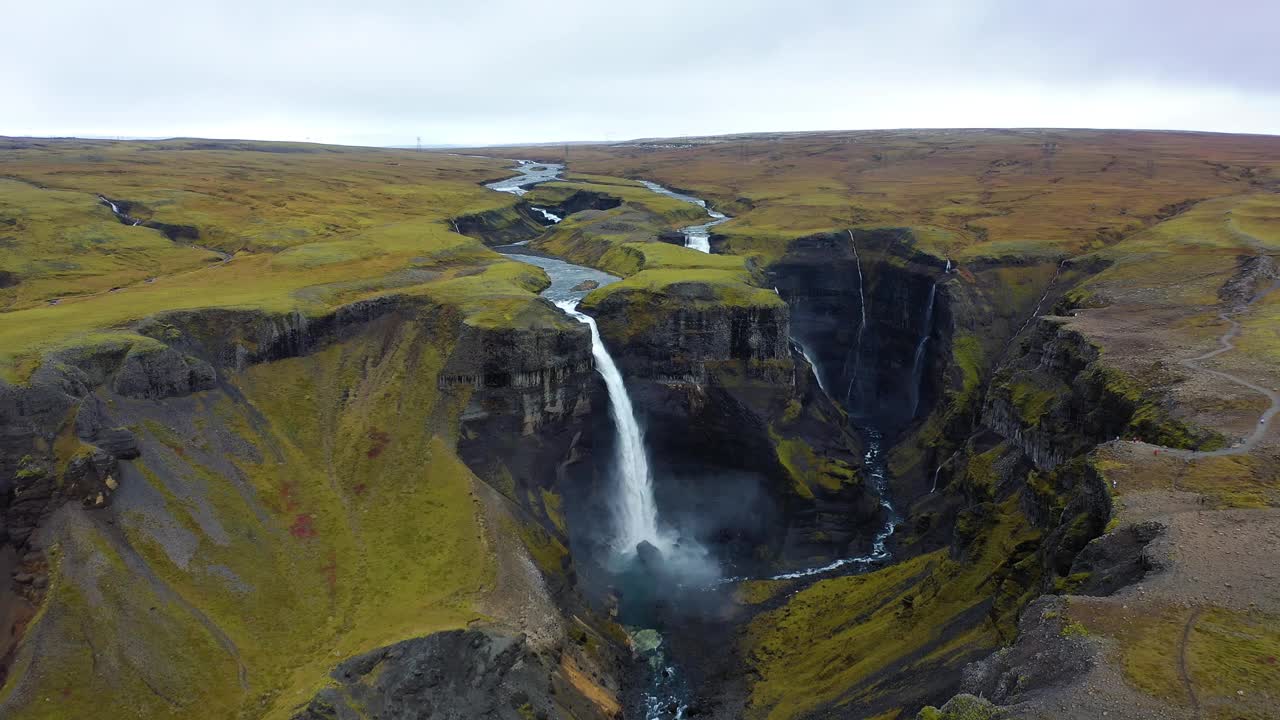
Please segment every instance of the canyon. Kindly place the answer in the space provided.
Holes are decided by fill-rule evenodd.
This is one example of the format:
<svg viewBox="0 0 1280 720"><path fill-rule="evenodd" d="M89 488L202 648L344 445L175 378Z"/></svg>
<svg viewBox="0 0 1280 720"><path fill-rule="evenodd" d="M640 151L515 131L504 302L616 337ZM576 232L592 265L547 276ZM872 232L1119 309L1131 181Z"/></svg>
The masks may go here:
<svg viewBox="0 0 1280 720"><path fill-rule="evenodd" d="M0 562L11 585L0 599L0 707L7 716L281 717L874 718L1266 716L1275 679L1226 660L1241 643L1266 663L1280 607L1275 585L1247 569L1271 566L1274 543L1252 542L1241 570L1225 571L1205 533L1237 526L1254 538L1274 537L1280 464L1274 432L1275 344L1280 149L1271 138L1084 131L814 134L442 153L298 148L286 172L265 153L170 144L7 141L0 238L27 253L6 271L0 327ZM220 173L227 200L207 192L187 157ZM283 171L307 194L253 181ZM74 282L52 264L70 248L77 265ZM102 178L100 155L127 172Z"/></svg>

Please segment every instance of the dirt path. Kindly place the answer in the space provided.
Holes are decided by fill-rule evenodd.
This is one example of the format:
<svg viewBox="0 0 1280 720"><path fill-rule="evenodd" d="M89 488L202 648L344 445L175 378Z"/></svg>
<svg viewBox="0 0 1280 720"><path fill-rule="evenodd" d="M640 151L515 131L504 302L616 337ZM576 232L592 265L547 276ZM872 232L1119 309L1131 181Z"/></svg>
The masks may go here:
<svg viewBox="0 0 1280 720"><path fill-rule="evenodd" d="M1153 446L1172 456L1189 459L1240 455L1252 451L1267 433L1270 421L1280 412L1280 392L1256 384L1234 374L1205 367L1199 364L1236 348L1233 341L1239 334L1242 326L1231 316L1241 313L1280 287L1280 282L1275 282L1265 291L1255 296L1243 307L1231 313L1221 313L1219 317L1230 324L1229 329L1219 339L1219 348L1193 358L1180 360L1180 364L1193 371L1210 374L1254 391L1268 398L1271 404L1262 414L1252 433L1241 442L1232 447L1211 451L1194 451Z"/></svg>
<svg viewBox="0 0 1280 720"><path fill-rule="evenodd" d="M1192 611L1185 624L1179 645L1178 670L1181 681L1187 693L1191 709L1198 718L1202 716L1200 702L1189 674L1187 652L1191 634L1202 612L1202 608L1198 607Z"/></svg>

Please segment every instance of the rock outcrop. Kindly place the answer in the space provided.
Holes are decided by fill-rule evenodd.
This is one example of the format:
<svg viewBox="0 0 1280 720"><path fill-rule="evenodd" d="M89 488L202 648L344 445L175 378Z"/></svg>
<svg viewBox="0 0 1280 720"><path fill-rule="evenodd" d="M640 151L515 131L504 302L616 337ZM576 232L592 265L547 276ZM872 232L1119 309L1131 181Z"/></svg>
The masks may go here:
<svg viewBox="0 0 1280 720"><path fill-rule="evenodd" d="M478 239L490 246L502 245L533 239L543 232L545 219L530 209L528 203L520 202L513 206L458 216L450 220L450 229L457 233Z"/></svg>
<svg viewBox="0 0 1280 720"><path fill-rule="evenodd" d="M481 717L508 720L567 718L614 718L619 708L584 694L591 684L571 669L571 660L562 665L532 651L521 637L485 630L439 632L360 655L342 663L330 674L337 686L321 690L293 720L356 720L370 716L388 720L468 719Z"/></svg>
<svg viewBox="0 0 1280 720"><path fill-rule="evenodd" d="M1140 392L1135 384L1101 361L1098 349L1079 333L1065 326L1066 318L1037 317L1009 362L993 378L982 414L982 423L1012 441L1040 467L1049 470L1111 438L1134 436L1168 446L1199 448L1222 442L1218 436L1168 418L1156 401Z"/></svg>

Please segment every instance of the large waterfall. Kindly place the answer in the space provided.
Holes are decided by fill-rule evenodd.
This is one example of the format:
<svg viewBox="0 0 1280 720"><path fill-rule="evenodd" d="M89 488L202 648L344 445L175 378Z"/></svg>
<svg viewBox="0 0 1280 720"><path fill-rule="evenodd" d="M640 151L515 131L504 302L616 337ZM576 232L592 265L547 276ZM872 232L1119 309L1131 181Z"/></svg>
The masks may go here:
<svg viewBox="0 0 1280 720"><path fill-rule="evenodd" d="M578 300L562 300L555 304L565 312L591 328L592 350L596 368L605 381L610 401L610 411L618 435L615 462L615 470L619 487L614 497L613 506L617 528L615 547L622 555L634 552L638 544L647 541L660 550L666 551L668 544L659 533L651 473L645 449L643 434L637 422L621 374L604 344L594 319L576 310Z"/></svg>

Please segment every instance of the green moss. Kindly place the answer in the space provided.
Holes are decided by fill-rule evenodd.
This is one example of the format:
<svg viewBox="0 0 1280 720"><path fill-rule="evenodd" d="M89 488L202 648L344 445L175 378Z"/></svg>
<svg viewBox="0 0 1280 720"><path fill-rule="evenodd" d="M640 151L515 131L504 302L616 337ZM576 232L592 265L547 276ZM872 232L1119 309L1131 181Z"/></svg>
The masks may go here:
<svg viewBox="0 0 1280 720"><path fill-rule="evenodd" d="M771 291L751 285L749 274L740 267L736 270L697 268L660 269L642 271L628 278L593 291L583 302L584 307L590 308L598 306L611 296L618 294L640 293L652 296L663 296L664 300L689 309L735 307L786 308L785 302Z"/></svg>
<svg viewBox="0 0 1280 720"><path fill-rule="evenodd" d="M562 506L562 499L560 495L543 487L540 492L543 509L548 519L561 533L568 533L563 515Z"/></svg>
<svg viewBox="0 0 1280 720"><path fill-rule="evenodd" d="M569 559L569 552L562 542L540 527L526 524L519 528L518 533L530 555L545 575L556 577L563 575Z"/></svg>
<svg viewBox="0 0 1280 720"><path fill-rule="evenodd" d="M241 708L255 717L286 718L316 690L339 659L438 630L460 627L479 617L473 605L490 590L497 570L478 523L472 476L453 451L452 435L467 397L439 394L436 380L454 332L446 320L428 313L412 319L388 319L364 328L358 335L308 355L255 366L233 377L236 394L207 393L196 407L212 445L207 449L185 439L187 430L145 420L136 425L153 444L132 482L150 485L161 501L121 518L119 528L145 562L120 576L136 587L148 574L225 635L244 664L249 690L240 692L234 665L222 681L215 677L227 660L196 658L174 660L173 647L200 647L199 642L173 638L153 623L145 587L122 594L107 615L138 619L127 631L144 645L107 635L92 638L97 647L135 648L137 663L178 673L198 673L216 699L205 702L207 716L232 718ZM66 618L31 630L55 638L76 638L81 625L96 627L98 613L60 593L51 598L46 618ZM56 693L63 675L97 676L79 668L74 657L48 653L28 676L39 694ZM94 686L94 704L100 709L130 707L149 692L129 681ZM197 543L189 554L174 551L174 532L187 533ZM36 706L22 706L13 717L39 716ZM200 699L202 690L176 694ZM148 716L178 715L162 708Z"/></svg>
<svg viewBox="0 0 1280 720"><path fill-rule="evenodd" d="M941 709L931 706L922 709L917 716L917 720L993 720L1002 716L994 705L987 700L970 695L962 694L954 697L945 704Z"/></svg>
<svg viewBox="0 0 1280 720"><path fill-rule="evenodd" d="M1059 632L1060 637L1067 638L1072 638L1087 637L1089 634L1087 629L1081 622L1071 622L1064 625Z"/></svg>
<svg viewBox="0 0 1280 720"><path fill-rule="evenodd" d="M1013 384L1011 391L1011 400L1018 413L1019 417L1026 426L1037 427L1042 417L1053 403L1066 388L1047 388L1029 383L1023 382Z"/></svg>
<svg viewBox="0 0 1280 720"><path fill-rule="evenodd" d="M985 364L985 352L977 336L970 333L961 333L954 338L951 349L953 366L958 372L958 387L954 386L947 390L948 406L946 413L949 419L973 412L979 399L978 394L982 380L982 375Z"/></svg>
<svg viewBox="0 0 1280 720"><path fill-rule="evenodd" d="M1034 578L1020 577L1016 561L1032 551L1028 542L1038 536L1020 512L1016 496L995 509L963 561L951 560L945 551L921 555L866 575L823 580L792 595L783 606L755 618L748 627L746 649L752 669L760 675L752 686L748 717L798 718L822 706L873 701L892 691L894 684L937 663L954 663L995 646L1001 637L1011 637L1018 610L1028 598L1021 588L1034 585ZM988 619L963 621L974 608L990 601L996 596Z"/></svg>
<svg viewBox="0 0 1280 720"><path fill-rule="evenodd" d="M1003 455L1006 451L1006 445L1002 443L981 454L970 456L966 464L965 477L965 488L972 496L980 501L986 501L994 499L996 491L1001 479L995 470L994 465Z"/></svg>

